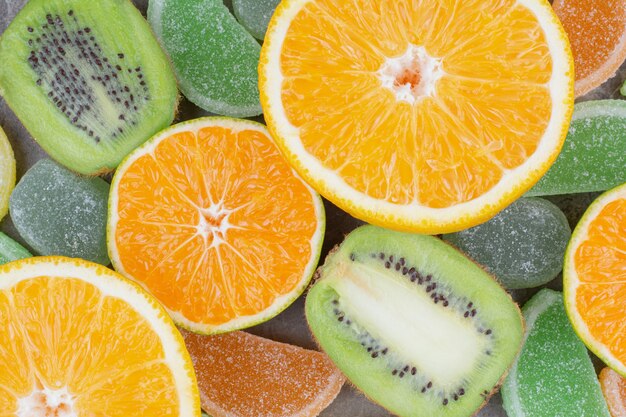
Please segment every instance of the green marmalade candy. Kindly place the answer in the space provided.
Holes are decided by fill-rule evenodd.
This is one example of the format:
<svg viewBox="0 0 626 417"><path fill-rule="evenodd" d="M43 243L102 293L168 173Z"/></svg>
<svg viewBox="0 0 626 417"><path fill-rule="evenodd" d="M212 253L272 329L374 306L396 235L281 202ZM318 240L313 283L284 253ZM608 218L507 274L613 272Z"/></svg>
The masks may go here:
<svg viewBox="0 0 626 417"><path fill-rule="evenodd" d="M260 45L236 20L221 0L151 0L148 9L148 20L172 60L181 91L192 102L208 112L235 117L248 117L258 115L262 112L259 98L257 69L260 53Z"/></svg>
<svg viewBox="0 0 626 417"><path fill-rule="evenodd" d="M543 289L523 306L523 313L527 326L524 345L517 361L512 368L502 388L503 403L509 417L610 417L595 371L586 348L577 336L572 328L565 311L562 294L548 289Z"/></svg>
<svg viewBox="0 0 626 417"><path fill-rule="evenodd" d="M526 194L530 196L568 194L599 191L604 191L626 182L626 101L620 100L599 100L576 104L568 135L561 153L555 163L539 182Z"/></svg>

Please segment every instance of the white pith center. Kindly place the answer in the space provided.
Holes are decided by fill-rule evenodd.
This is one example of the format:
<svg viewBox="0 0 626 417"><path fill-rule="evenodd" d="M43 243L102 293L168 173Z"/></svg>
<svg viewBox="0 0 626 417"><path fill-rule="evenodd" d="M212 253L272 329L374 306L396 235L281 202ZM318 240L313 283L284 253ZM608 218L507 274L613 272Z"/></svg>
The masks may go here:
<svg viewBox="0 0 626 417"><path fill-rule="evenodd" d="M427 294L398 279L393 279L374 268L361 264L352 264L338 269L339 278L331 285L340 296L342 309L348 317L358 317L359 324L371 335L378 340L383 340L394 348L395 352L410 363L418 367L434 382L442 386L453 386L472 373L474 367L487 347L487 341L474 327L471 322L449 308L434 304ZM418 294L423 300L417 301Z"/></svg>
<svg viewBox="0 0 626 417"><path fill-rule="evenodd" d="M229 217L232 211L223 207L223 204L219 203L206 208L199 209L200 214L196 232L199 234L207 241L209 236L212 236L211 247L216 247L222 244L225 240L226 233L232 226L229 222Z"/></svg>
<svg viewBox="0 0 626 417"><path fill-rule="evenodd" d="M426 97L433 96L436 88L436 83L444 74L442 67L442 60L429 55L424 47L411 44L402 56L387 59L382 65L377 74L381 82L383 87L387 88L394 93L398 101L404 101L410 104L414 104Z"/></svg>
<svg viewBox="0 0 626 417"><path fill-rule="evenodd" d="M29 395L18 400L18 404L17 417L78 417L74 409L74 399L69 393L66 387L56 390L50 389L45 387L41 388L37 387Z"/></svg>

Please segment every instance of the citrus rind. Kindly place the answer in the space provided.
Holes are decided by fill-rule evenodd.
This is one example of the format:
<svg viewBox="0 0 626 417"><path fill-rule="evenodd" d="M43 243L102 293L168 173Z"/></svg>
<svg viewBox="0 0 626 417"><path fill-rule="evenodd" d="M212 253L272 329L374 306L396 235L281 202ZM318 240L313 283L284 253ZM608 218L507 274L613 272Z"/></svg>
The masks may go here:
<svg viewBox="0 0 626 417"><path fill-rule="evenodd" d="M566 310L575 331L588 348L606 364L621 375L626 377L626 365L618 360L607 347L595 340L587 325L578 311L576 299L576 291L580 283L576 270L575 259L575 254L578 248L586 239L589 226L609 203L619 199L626 199L626 183L606 192L596 199L589 207L579 222L573 233L565 253L563 275L563 291Z"/></svg>
<svg viewBox="0 0 626 417"><path fill-rule="evenodd" d="M534 14L544 30L553 61L553 73L549 82L552 101L552 116L536 152L519 167L507 173L496 186L478 198L443 209L427 207L418 203L406 204L397 204L371 197L347 184L337 173L326 167L316 158L306 151L299 138L299 130L288 121L281 97L281 88L284 78L280 69L281 52L290 24L302 9L313 0L286 0L280 3L270 22L261 54L259 66L259 86L262 106L269 131L285 157L298 173L323 196L348 213L369 223L397 230L429 234L450 233L471 227L488 220L529 190L545 173L557 158L566 137L574 103L574 66L569 42L561 24L546 0L521 0L517 3L524 6Z"/></svg>
<svg viewBox="0 0 626 417"><path fill-rule="evenodd" d="M314 273L320 257L326 223L324 206L321 197L306 182L302 181L303 185L309 190L316 214L317 226L314 234L310 241L311 249L311 257L306 265L299 283L292 291L276 298L270 307L256 314L239 317L218 326L188 320L181 312L164 307L177 325L195 333L207 335L224 333L249 327L262 323L276 316L292 304L306 289ZM147 286L126 271L120 258L115 239L115 231L119 216L117 215L119 199L117 191L122 177L127 168L144 155L153 153L160 142L179 132L196 131L203 127L212 126L224 127L236 131L251 130L261 132L269 138L272 138L264 125L253 121L224 117L204 117L177 124L160 132L133 152L121 163L112 180L109 201L107 228L107 243L109 256L115 269L123 275L133 280L143 287L146 291L150 292ZM296 177L300 178L296 172L292 170Z"/></svg>
<svg viewBox="0 0 626 417"><path fill-rule="evenodd" d="M176 383L181 417L200 416L200 398L195 374L189 353L185 347L184 340L161 305L151 296L136 284L111 270L100 265L79 259L56 256L27 258L0 266L0 290L11 288L23 281L43 276L54 278L69 278L79 280L91 285L96 288L105 296L119 299L131 306L140 316L146 320L161 342L164 354L163 360L169 368Z"/></svg>

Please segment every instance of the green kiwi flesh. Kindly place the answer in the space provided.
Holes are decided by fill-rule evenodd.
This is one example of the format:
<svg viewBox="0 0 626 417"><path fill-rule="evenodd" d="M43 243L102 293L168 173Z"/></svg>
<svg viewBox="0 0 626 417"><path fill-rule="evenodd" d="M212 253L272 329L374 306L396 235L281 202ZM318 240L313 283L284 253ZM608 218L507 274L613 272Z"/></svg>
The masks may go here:
<svg viewBox="0 0 626 417"><path fill-rule="evenodd" d="M317 272L317 281L307 295L305 309L307 321L318 343L354 385L365 393L368 397L399 416L432 417L460 417L473 415L496 389L511 365L521 346L523 334L523 321L519 308L491 276L459 252L435 237L394 232L370 226L363 226L350 233L342 244L332 252Z"/></svg>
<svg viewBox="0 0 626 417"><path fill-rule="evenodd" d="M176 81L170 64L145 20L129 0L31 0L21 10L0 39L0 93L31 134L54 159L71 169L84 174L96 174L114 169L128 153L163 128L167 127L173 120L178 98Z"/></svg>

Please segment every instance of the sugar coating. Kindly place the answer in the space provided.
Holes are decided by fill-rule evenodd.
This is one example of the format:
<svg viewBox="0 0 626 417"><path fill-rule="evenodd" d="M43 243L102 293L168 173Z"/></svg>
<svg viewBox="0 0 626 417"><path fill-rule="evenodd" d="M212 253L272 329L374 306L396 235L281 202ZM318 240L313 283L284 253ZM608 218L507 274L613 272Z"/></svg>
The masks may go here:
<svg viewBox="0 0 626 417"><path fill-rule="evenodd" d="M251 34L256 38L263 41L270 20L276 8L280 2L280 0L233 0L232 3L235 15L239 21L246 29Z"/></svg>
<svg viewBox="0 0 626 417"><path fill-rule="evenodd" d="M573 330L566 314L561 293L544 288L524 306L523 313L527 323L526 340L516 363L513 367L502 388L502 394L505 408L509 417L610 417L592 362L585 347Z"/></svg>
<svg viewBox="0 0 626 417"><path fill-rule="evenodd" d="M571 236L571 230L566 217L558 207L548 201L537 198L524 198L518 200L489 221L481 225L456 233L443 236L444 240L448 241L465 253L475 261L482 265L502 283L506 288L513 289L530 288L545 284L555 278L562 269L563 258L567 244Z"/></svg>
<svg viewBox="0 0 626 417"><path fill-rule="evenodd" d="M149 4L148 18L161 43L171 58L183 94L192 102L207 111L218 114L236 117L246 117L258 115L262 112L259 98L257 69L260 53L260 45L238 22L220 0L151 0Z"/></svg>
<svg viewBox="0 0 626 417"><path fill-rule="evenodd" d="M21 259L32 257L32 254L18 243L5 234L0 231L0 264L4 264L10 262Z"/></svg>
<svg viewBox="0 0 626 417"><path fill-rule="evenodd" d="M62 167L48 159L43 159L35 164L23 177L15 188L10 200L10 215L21 237L40 255L60 255L81 258L106 265L110 263L107 255L106 234L107 211L109 184L97 177L89 178L81 177Z"/></svg>
<svg viewBox="0 0 626 417"><path fill-rule="evenodd" d="M599 100L576 104L574 114L562 152L553 166L527 195L531 196L566 194L599 191L604 191L626 182L626 106L626 101L620 100Z"/></svg>
<svg viewBox="0 0 626 417"><path fill-rule="evenodd" d="M197 377L200 391L202 408L213 417L266 417L315 416L335 398L344 382L344 378L335 367L327 356L322 353L303 349L298 347L276 342L242 332L236 332L213 336L204 336L182 331L183 336L193 362Z"/></svg>

